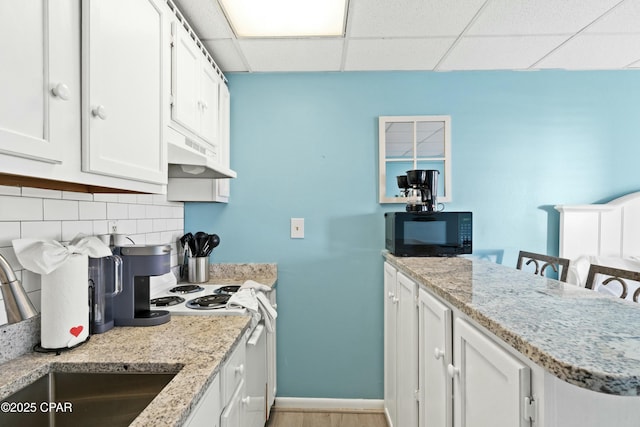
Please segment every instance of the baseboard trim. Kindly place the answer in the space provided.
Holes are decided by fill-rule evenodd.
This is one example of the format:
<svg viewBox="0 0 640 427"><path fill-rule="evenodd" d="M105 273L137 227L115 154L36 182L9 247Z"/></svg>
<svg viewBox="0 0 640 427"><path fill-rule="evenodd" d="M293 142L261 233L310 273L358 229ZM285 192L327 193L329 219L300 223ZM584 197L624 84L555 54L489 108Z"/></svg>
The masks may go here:
<svg viewBox="0 0 640 427"><path fill-rule="evenodd" d="M284 397L276 397L274 409L284 411L320 411L343 412L375 412L384 413L384 400L380 399L344 399L322 398L306 398Z"/></svg>

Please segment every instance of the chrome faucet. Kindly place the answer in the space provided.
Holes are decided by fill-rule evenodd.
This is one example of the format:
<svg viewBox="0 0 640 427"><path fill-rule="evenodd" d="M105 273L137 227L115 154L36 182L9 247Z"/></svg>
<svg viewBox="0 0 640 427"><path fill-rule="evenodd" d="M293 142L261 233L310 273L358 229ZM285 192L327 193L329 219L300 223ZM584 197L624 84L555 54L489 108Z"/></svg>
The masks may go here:
<svg viewBox="0 0 640 427"><path fill-rule="evenodd" d="M15 323L36 316L38 313L28 297L23 287L20 282L16 277L15 273L5 258L0 254L0 289L3 297L7 320L9 324Z"/></svg>

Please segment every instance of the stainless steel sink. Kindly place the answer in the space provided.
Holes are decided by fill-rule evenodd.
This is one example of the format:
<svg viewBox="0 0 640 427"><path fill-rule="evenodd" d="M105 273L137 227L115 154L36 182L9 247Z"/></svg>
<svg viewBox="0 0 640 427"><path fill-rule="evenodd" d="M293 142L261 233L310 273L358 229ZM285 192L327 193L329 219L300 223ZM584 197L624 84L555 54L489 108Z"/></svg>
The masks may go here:
<svg viewBox="0 0 640 427"><path fill-rule="evenodd" d="M6 427L19 426L38 426L51 427L78 426L107 427L128 426L172 379L176 373L88 373L52 372L39 379L4 399L0 413L0 426Z"/></svg>

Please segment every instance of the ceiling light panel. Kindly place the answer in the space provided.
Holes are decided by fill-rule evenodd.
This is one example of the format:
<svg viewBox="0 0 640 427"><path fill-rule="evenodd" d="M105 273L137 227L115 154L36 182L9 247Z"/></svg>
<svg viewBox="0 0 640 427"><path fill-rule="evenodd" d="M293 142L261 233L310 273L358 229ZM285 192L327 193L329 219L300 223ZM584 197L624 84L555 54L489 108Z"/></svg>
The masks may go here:
<svg viewBox="0 0 640 427"><path fill-rule="evenodd" d="M232 27L237 37L302 37L343 36L344 32L347 4L347 0L219 0Z"/></svg>

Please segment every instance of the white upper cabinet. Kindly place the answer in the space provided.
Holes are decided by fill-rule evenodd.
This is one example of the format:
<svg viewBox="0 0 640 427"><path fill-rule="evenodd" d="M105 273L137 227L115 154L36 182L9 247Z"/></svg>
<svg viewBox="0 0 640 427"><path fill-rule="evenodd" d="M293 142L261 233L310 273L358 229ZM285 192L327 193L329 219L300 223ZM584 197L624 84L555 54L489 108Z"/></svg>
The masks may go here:
<svg viewBox="0 0 640 427"><path fill-rule="evenodd" d="M162 110L163 102L163 45L166 8L159 0L93 0L83 3L82 36L83 71L82 142L83 170L96 173L153 183L166 183L167 177L166 149L163 136L164 126Z"/></svg>
<svg viewBox="0 0 640 427"><path fill-rule="evenodd" d="M75 67L73 38L74 34L73 11L69 1L23 0L0 2L0 55L2 63L0 73L0 152L51 163L60 163L63 157L61 142L74 137L74 132L80 121L74 121L79 104L79 72Z"/></svg>
<svg viewBox="0 0 640 427"><path fill-rule="evenodd" d="M222 82L216 71L201 51L196 41L191 37L189 32L178 22L172 22L173 43L172 56L172 92L173 96L171 114L172 119L214 147L218 147L219 133L219 88Z"/></svg>

